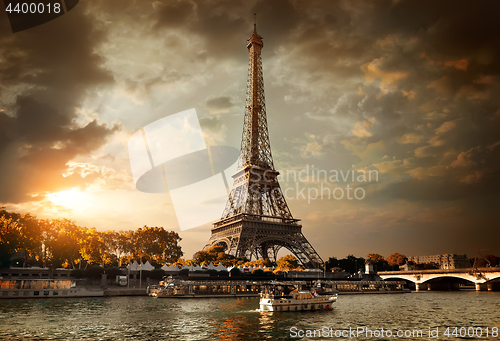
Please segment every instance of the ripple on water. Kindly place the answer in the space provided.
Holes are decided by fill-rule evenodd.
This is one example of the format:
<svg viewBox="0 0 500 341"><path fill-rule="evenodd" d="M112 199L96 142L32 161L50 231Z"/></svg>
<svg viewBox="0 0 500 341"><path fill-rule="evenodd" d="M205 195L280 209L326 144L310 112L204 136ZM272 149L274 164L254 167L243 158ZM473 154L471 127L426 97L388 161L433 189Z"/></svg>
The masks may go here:
<svg viewBox="0 0 500 341"><path fill-rule="evenodd" d="M0 339L11 340L200 340L255 340L289 338L291 327L314 329L326 327L336 330L363 327L371 329L423 329L452 326L494 327L493 320L498 326L500 293L475 293L471 295L462 292L448 293L431 292L427 293L396 295L358 295L340 296L332 311L277 313L262 313L258 311L258 298L234 299L154 299L147 297L129 297L35 300L18 300L0 301ZM409 338L409 340L424 340L421 338Z"/></svg>

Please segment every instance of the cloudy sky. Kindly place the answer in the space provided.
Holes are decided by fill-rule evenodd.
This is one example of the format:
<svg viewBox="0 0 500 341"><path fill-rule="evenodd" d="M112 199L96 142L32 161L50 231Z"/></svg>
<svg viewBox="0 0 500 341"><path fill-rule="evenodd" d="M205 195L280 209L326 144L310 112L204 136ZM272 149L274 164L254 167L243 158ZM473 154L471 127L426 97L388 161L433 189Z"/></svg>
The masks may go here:
<svg viewBox="0 0 500 341"><path fill-rule="evenodd" d="M257 32L264 38L263 61L268 123L275 166L284 174L309 169L332 171L378 171L378 182L334 181L309 177L303 181L283 179L282 188L290 188L288 203L295 218L302 219L304 233L324 260L332 256L403 253L409 256L446 253L475 255L478 248L500 255L499 231L500 151L500 38L499 2L433 1L151 1L83 1L62 17L37 27L13 34L5 13L0 13L0 203L12 211L33 213L40 218L71 218L80 225L104 230L136 229L144 225L164 227L181 233L181 245L188 258L203 247L210 235L210 224L181 232L169 194L149 194L136 191L128 157L127 140L140 128L163 117L196 107L207 145L239 147L243 122L248 58L246 42L253 30L253 12L257 13ZM297 192L315 189L346 190L346 185L364 190L364 199L304 198Z"/></svg>

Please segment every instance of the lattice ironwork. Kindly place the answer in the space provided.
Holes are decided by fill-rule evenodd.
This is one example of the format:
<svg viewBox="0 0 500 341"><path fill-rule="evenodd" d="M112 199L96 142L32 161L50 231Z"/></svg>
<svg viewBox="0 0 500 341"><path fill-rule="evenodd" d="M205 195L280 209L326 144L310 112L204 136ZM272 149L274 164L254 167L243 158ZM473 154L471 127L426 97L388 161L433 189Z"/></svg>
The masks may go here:
<svg viewBox="0 0 500 341"><path fill-rule="evenodd" d="M291 251L305 267L317 268L323 266L323 261L301 232L300 220L293 218L282 192L277 178L279 174L274 167L269 138L267 123L261 53L263 46L262 38L257 34L255 24L254 31L247 44L249 52L249 61L245 113L240 155L237 171L233 176L234 181L230 196L220 220L214 224L211 237L204 249L216 245L224 245L228 253L238 257L276 260L278 251L283 247Z"/></svg>

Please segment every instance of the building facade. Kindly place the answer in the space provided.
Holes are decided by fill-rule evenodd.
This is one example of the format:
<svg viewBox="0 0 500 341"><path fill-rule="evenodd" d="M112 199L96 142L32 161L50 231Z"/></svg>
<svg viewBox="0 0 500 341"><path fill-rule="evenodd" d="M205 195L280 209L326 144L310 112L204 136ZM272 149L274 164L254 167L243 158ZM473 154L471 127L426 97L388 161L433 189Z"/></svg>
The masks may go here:
<svg viewBox="0 0 500 341"><path fill-rule="evenodd" d="M430 263L434 263L438 265L440 269L449 269L466 268L470 268L471 264L469 259L466 254L461 255L453 254L439 254L441 255L419 256L408 257L408 261L417 264Z"/></svg>

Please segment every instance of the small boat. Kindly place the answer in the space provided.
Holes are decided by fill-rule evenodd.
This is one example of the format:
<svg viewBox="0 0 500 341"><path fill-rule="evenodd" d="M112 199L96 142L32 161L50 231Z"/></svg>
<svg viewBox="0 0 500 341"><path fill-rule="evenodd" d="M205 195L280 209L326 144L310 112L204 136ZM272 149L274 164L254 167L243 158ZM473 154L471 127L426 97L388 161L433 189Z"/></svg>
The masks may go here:
<svg viewBox="0 0 500 341"><path fill-rule="evenodd" d="M168 280L164 281L160 281L159 286L151 289L152 290L147 290L149 291L149 295L153 297L171 297L179 293L174 282L170 277Z"/></svg>
<svg viewBox="0 0 500 341"><path fill-rule="evenodd" d="M260 294L260 311L296 311L319 310L332 310L332 304L337 301L338 294L331 292L326 293L326 292L319 293L315 290L303 290L300 285L296 285L289 283L275 282L271 282L264 285L261 293Z"/></svg>

